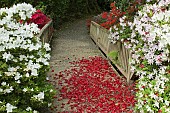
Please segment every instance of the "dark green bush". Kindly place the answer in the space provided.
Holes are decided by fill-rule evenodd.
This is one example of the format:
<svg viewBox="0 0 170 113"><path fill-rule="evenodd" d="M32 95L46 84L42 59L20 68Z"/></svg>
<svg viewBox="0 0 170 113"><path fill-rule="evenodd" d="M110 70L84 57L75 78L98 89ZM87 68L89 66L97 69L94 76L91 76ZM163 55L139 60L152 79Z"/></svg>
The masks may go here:
<svg viewBox="0 0 170 113"><path fill-rule="evenodd" d="M100 12L100 9L99 8L96 0L58 0L56 1L50 0L47 1L50 2L46 4L48 4L47 6L46 13L50 15L55 21L54 26L57 27L64 21L69 21L71 17L72 18L75 18L80 17L87 14L91 14L93 13Z"/></svg>

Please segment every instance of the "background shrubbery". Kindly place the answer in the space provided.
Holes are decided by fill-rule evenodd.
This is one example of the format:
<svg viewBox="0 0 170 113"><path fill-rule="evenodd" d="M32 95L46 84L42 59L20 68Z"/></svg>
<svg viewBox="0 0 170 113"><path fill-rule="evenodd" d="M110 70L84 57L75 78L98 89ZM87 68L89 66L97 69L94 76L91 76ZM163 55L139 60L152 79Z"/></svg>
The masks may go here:
<svg viewBox="0 0 170 113"><path fill-rule="evenodd" d="M54 25L55 27L59 27L60 24L65 21L69 21L71 17L72 18L75 18L83 16L87 14L90 14L100 12L100 9L98 5L96 0L42 0L35 0L37 1L29 0L1 0L0 3L0 7L9 7L13 5L14 4L18 3L22 3L24 2L32 4L36 9L40 9L41 10L46 14L50 16L54 21Z"/></svg>
<svg viewBox="0 0 170 113"><path fill-rule="evenodd" d="M35 0L37 1L29 0L1 0L0 3L0 7L11 7L13 4L22 3L24 2L32 4L36 9L40 9L41 10L46 14L48 15L54 20L54 24L55 28L57 28L64 22L74 18L78 18L88 14L98 14L102 12L103 11L107 11L111 10L110 7L110 3L115 2L117 7L123 11L125 11L128 7L130 2L135 1L133 0L42 0ZM144 1L146 0L143 0Z"/></svg>
<svg viewBox="0 0 170 113"><path fill-rule="evenodd" d="M98 0L98 3L101 9L105 11L107 11L111 10L110 5L111 3L115 2L116 7L120 9L122 10L120 11L125 11L129 6L130 4L128 3L131 3L135 1L137 1L135 0ZM143 0L138 0L139 1L141 2Z"/></svg>

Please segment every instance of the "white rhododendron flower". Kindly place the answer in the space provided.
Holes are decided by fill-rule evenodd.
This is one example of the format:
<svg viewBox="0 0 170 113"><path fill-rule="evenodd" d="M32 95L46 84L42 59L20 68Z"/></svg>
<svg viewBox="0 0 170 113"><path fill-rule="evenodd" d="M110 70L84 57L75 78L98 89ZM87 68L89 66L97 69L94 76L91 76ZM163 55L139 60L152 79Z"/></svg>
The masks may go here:
<svg viewBox="0 0 170 113"><path fill-rule="evenodd" d="M34 113L38 113L35 109L33 112Z"/></svg>
<svg viewBox="0 0 170 113"><path fill-rule="evenodd" d="M27 111L31 111L33 109L31 107L27 107L26 110Z"/></svg>
<svg viewBox="0 0 170 113"><path fill-rule="evenodd" d="M12 113L14 111L12 110L18 108L14 106L9 103L6 104L6 109L7 113Z"/></svg>
<svg viewBox="0 0 170 113"><path fill-rule="evenodd" d="M38 95L34 95L33 97L38 100L40 101L44 99L44 92L40 92Z"/></svg>
<svg viewBox="0 0 170 113"><path fill-rule="evenodd" d="M0 99L0 103L2 107L0 107L0 112L4 112L11 113L15 112L19 113L24 112L35 113L39 112L33 109L33 108L48 105L46 101L51 102L46 99L45 101L44 97L45 93L49 93L49 95L52 95L51 89L51 85L42 83L45 82L46 74L49 68L49 62L50 56L49 52L51 49L49 44L43 44L38 36L40 32L38 25L34 23L30 23L29 21L32 16L36 11L31 4L23 3L20 4L16 4L9 8L0 8ZM29 99L32 97L36 98L35 102L34 107L32 105L32 100ZM50 96L45 96L48 98Z"/></svg>

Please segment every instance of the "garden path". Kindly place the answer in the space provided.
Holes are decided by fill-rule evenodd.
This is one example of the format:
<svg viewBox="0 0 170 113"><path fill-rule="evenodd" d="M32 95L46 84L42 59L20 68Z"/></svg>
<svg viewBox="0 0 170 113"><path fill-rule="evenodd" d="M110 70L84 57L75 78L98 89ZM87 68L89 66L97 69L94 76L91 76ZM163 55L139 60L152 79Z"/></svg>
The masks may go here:
<svg viewBox="0 0 170 113"><path fill-rule="evenodd" d="M52 48L50 64L53 68L55 73L57 73L61 71L63 71L69 68L70 66L69 62L74 61L83 57L87 58L90 56L102 56L102 54L98 48L91 39L89 35L88 30L86 26L86 19L79 19L81 20L72 21L74 22L65 23L59 30L55 31L54 36L51 42L51 48ZM61 103L57 101L57 98L55 103L54 101L54 104L58 104L57 106L61 106ZM53 79L52 72L49 72L49 75L52 75L52 76L48 78ZM58 109L57 113L58 112L64 111L62 109ZM56 113L56 111L52 112L55 113ZM53 105L55 106L57 105Z"/></svg>
<svg viewBox="0 0 170 113"><path fill-rule="evenodd" d="M55 87L57 91L56 95L54 97L53 107L46 111L41 112L44 113L72 113L76 111L79 113L95 113L93 112L101 113L105 112L109 113L111 111L119 113L132 113L131 107L134 106L135 99L134 101L133 85L127 85L126 79L121 77L117 75L112 67L98 48L93 42L90 37L88 31L86 27L86 19L81 19L72 22L64 24L60 30L55 31L55 34L51 42L52 49L51 56L52 56L50 61L51 69L48 74L49 78L49 82L51 82ZM69 63L72 62L72 64Z"/></svg>
<svg viewBox="0 0 170 113"><path fill-rule="evenodd" d="M67 69L69 66L69 62L72 61L76 60L76 59L84 57L86 58L90 56L100 56L102 55L99 49L98 48L91 39L89 35L88 30L86 26L86 21L85 19L82 19L78 20L64 24L61 28L61 29L56 31L54 36L51 42L52 48L51 46L52 50L50 64L55 67L55 71L57 72Z"/></svg>

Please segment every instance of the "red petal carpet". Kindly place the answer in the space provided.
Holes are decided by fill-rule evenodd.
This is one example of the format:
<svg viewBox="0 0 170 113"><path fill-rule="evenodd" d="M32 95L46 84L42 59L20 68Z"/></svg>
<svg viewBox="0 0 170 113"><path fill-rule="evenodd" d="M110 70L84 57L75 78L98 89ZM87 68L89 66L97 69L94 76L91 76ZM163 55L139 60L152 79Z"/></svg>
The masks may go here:
<svg viewBox="0 0 170 113"><path fill-rule="evenodd" d="M55 74L54 79L55 80L51 81L55 86L58 92L54 98L57 98L57 101L63 103L59 105L61 106L55 105L50 109L54 111L58 109L63 109L62 111L57 113L132 113L133 111L131 108L133 107L135 103L134 94L134 84L128 85L127 86L126 79L115 74L115 73L109 64L107 60L106 60L101 57L95 56L97 57L90 57L87 59L83 58L77 61L71 62L72 66L71 68L64 71L62 71L56 74L54 73L52 69L53 74ZM62 101L65 100L67 101Z"/></svg>

